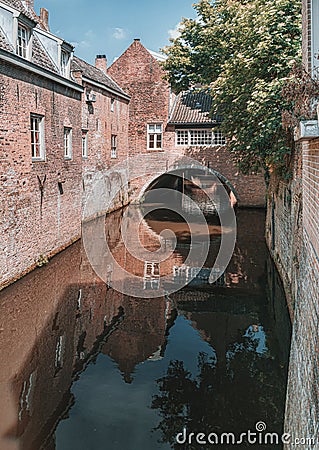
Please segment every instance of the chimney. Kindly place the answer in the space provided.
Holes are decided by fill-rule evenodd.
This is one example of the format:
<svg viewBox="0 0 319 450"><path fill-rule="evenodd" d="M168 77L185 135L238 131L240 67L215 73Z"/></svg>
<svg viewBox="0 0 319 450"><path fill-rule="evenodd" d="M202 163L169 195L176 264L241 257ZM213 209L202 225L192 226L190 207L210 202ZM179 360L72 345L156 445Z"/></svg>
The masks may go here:
<svg viewBox="0 0 319 450"><path fill-rule="evenodd" d="M106 74L107 72L107 62L106 55L97 55L95 61L95 67L99 69Z"/></svg>
<svg viewBox="0 0 319 450"><path fill-rule="evenodd" d="M43 26L46 29L44 30L50 31L49 28L49 13L47 9L43 8L41 8L40 11L40 21Z"/></svg>

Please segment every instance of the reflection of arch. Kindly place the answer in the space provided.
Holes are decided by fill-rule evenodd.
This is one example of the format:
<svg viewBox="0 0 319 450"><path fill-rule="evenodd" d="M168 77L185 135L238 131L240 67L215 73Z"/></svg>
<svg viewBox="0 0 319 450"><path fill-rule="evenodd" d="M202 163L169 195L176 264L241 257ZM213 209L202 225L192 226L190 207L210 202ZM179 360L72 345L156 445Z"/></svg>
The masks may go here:
<svg viewBox="0 0 319 450"><path fill-rule="evenodd" d="M206 174L211 174L217 177L221 182L227 186L234 195L237 202L239 201L239 196L235 188L229 180L223 175L217 171L211 168L206 166L189 164L185 164L175 168L171 168L171 169L160 172L153 176L145 183L140 192L136 201L140 203L152 184L158 179L165 174L178 175L178 172L189 169L198 170Z"/></svg>

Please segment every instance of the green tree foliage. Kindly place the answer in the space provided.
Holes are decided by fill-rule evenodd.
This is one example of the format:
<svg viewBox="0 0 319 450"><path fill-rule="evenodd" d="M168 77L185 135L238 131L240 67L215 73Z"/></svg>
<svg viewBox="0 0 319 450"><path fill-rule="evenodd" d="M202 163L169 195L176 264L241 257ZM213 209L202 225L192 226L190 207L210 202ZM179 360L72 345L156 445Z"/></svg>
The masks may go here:
<svg viewBox="0 0 319 450"><path fill-rule="evenodd" d="M228 140L228 147L243 172L255 171L261 168L278 167L282 166L293 145L292 132L282 126L282 114L291 108L291 102L282 96L282 89L289 76L292 65L300 58L301 36L301 2L296 0L202 0L194 6L197 12L198 19L183 19L180 29L181 35L172 41L172 44L163 50L169 56L164 65L173 88L180 91L199 85L209 90L213 99L213 112L219 112L223 117L223 130Z"/></svg>

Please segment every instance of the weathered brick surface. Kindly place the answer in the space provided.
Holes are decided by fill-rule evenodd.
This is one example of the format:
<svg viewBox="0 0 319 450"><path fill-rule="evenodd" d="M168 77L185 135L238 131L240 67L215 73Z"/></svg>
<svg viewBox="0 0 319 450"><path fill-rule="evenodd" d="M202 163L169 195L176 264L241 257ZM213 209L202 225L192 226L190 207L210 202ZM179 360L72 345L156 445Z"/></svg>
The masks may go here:
<svg viewBox="0 0 319 450"><path fill-rule="evenodd" d="M317 160L319 153L318 141L309 142L305 141L300 144L294 160L294 170L292 179L289 183L279 182L273 175L269 186L267 221L266 226L266 237L272 255L283 280L293 322L293 328L286 407L285 430L293 436L292 442L284 448L291 449L300 449L300 444L295 444L295 438L317 438L319 427L319 411L318 406L319 398L318 381L319 369L318 346L319 281L318 236L317 230L318 224L319 188L317 182ZM317 448L316 444L310 442L302 447L310 450Z"/></svg>
<svg viewBox="0 0 319 450"><path fill-rule="evenodd" d="M84 81L80 72L74 72L73 74L78 82L83 85L84 91L82 98L82 119L81 126L83 131L87 131L88 139L88 157L82 160L83 191L83 201L85 207L86 195L92 187L92 183L96 178L97 173L98 175L111 183L115 181L109 180L110 176L108 172L114 166L122 162L127 158L128 150L128 128L129 124L128 109L129 101L121 97L110 93L107 89L99 88L88 81ZM114 199L112 209L115 209L128 203L128 194L127 189L120 192ZM115 159L111 157L111 136L116 135L117 154ZM85 93L93 91L97 100L91 103L87 102ZM111 108L111 101L114 100L113 112Z"/></svg>
<svg viewBox="0 0 319 450"><path fill-rule="evenodd" d="M12 279L32 267L41 255L49 255L59 250L80 236L81 226L81 116L81 92L77 91L23 70L2 61L0 67L0 84L1 88L0 103L0 157L1 161L0 178L1 187L0 196L1 211L0 226L1 268L0 285L9 279ZM31 149L30 113L44 115L44 127L46 158L45 162L32 162ZM69 161L64 159L64 126L73 128L73 158ZM43 185L43 195L41 207L41 193L38 176L42 183L46 175L46 180ZM63 194L59 192L58 182L63 182Z"/></svg>

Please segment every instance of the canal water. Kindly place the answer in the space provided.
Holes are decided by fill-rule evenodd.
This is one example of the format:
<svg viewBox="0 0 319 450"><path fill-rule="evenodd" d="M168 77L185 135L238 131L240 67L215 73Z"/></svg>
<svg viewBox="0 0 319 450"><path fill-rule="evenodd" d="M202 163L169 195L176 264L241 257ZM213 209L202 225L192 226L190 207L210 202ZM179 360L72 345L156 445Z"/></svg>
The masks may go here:
<svg viewBox="0 0 319 450"><path fill-rule="evenodd" d="M224 276L214 285L209 284L204 270L187 286L177 292L157 298L139 298L123 295L108 286L93 272L80 241L51 260L48 265L38 269L0 293L0 359L0 450L131 450L237 448L253 447L246 442L240 445L200 444L189 438L189 433L215 434L217 440L223 432L233 432L237 436L249 430L256 432L256 424L262 422L269 432L282 433L291 329L285 298L278 276L267 251L264 240L264 210L237 210L238 236L234 254ZM170 228L178 235L176 248L169 262L173 275L186 279L192 268L183 266L189 245L187 225L168 213L147 215L142 232L144 245L154 248L156 237L163 229ZM124 266L128 260L122 251L120 229L123 210L108 216L106 220L107 239ZM218 247L220 232L218 224L212 220L209 228L212 248ZM150 279L145 269L147 289L157 289L156 275ZM257 443L253 448L260 449L283 448L279 445Z"/></svg>

